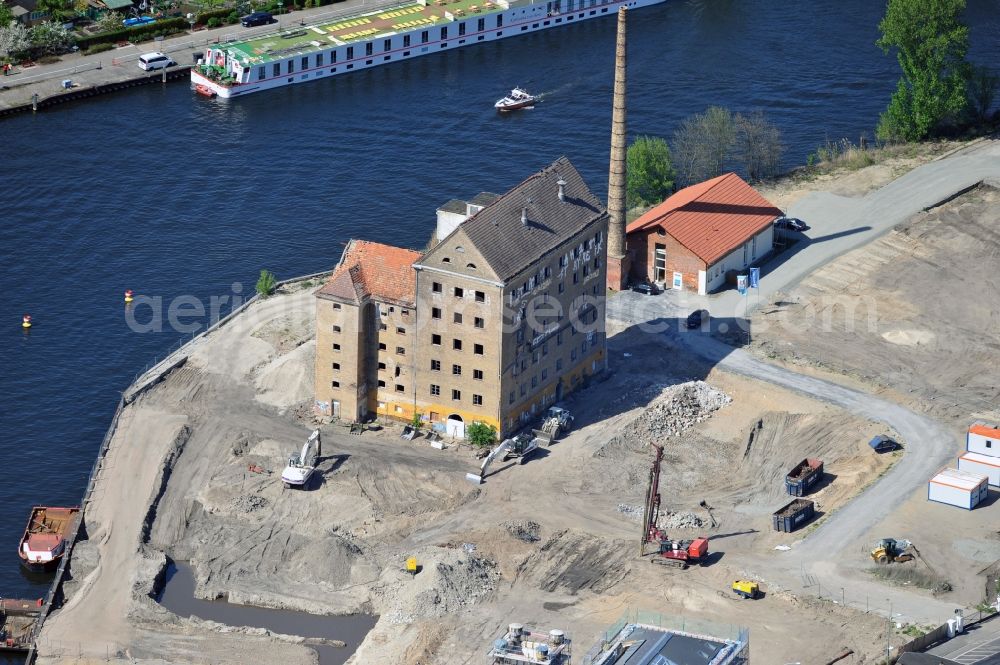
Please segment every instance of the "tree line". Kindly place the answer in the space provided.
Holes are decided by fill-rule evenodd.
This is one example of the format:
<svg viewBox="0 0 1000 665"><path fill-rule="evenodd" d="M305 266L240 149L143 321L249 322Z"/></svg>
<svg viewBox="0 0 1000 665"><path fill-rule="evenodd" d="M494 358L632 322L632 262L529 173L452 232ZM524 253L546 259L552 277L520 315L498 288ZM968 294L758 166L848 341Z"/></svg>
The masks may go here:
<svg viewBox="0 0 1000 665"><path fill-rule="evenodd" d="M678 187L691 185L734 170L740 171L750 182L757 182L779 175L784 148L780 130L760 111L736 114L723 107L710 107L705 112L687 117L674 132L670 146L664 138L640 135L629 147L627 153L627 204L629 208L658 204Z"/></svg>

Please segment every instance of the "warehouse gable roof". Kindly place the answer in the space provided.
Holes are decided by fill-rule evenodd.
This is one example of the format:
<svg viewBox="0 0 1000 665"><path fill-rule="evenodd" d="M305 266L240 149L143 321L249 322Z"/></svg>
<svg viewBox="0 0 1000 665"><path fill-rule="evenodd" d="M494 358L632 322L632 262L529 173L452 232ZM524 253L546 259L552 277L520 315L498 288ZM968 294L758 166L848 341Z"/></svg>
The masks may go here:
<svg viewBox="0 0 1000 665"><path fill-rule="evenodd" d="M784 214L735 173L729 173L680 190L627 226L627 233L645 232L659 227L710 266L726 256Z"/></svg>
<svg viewBox="0 0 1000 665"><path fill-rule="evenodd" d="M573 236L593 221L606 214L603 204L589 189L578 172L568 159L563 157L525 180L462 223L453 233L462 232L471 244L476 248L498 279L505 281L517 275L526 267ZM565 199L559 200L559 180L564 182ZM438 249L427 253L427 258L434 256ZM443 240L439 247L449 246Z"/></svg>

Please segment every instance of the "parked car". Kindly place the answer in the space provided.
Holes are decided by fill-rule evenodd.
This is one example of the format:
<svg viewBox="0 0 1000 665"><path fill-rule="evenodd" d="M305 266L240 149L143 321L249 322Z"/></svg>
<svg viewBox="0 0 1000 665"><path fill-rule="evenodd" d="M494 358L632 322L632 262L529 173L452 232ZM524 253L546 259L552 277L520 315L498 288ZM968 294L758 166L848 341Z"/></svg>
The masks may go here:
<svg viewBox="0 0 1000 665"><path fill-rule="evenodd" d="M781 217L774 221L775 228L788 229L794 231L803 231L808 230L809 227L800 219L787 217Z"/></svg>
<svg viewBox="0 0 1000 665"><path fill-rule="evenodd" d="M686 319L686 328L693 329L703 326L703 322L707 322L709 318L709 312L703 309L699 309L692 312Z"/></svg>
<svg viewBox="0 0 1000 665"><path fill-rule="evenodd" d="M635 292L647 295L656 295L660 293L659 289L653 284L643 282L639 283L636 283L631 286L631 290Z"/></svg>
<svg viewBox="0 0 1000 665"><path fill-rule="evenodd" d="M151 52L140 56L137 63L140 68L147 71L162 69L174 66L178 64L168 56L160 52Z"/></svg>
<svg viewBox="0 0 1000 665"><path fill-rule="evenodd" d="M139 17L134 17L122 20L122 22L125 27L132 27L155 23L156 19L149 16L141 16Z"/></svg>
<svg viewBox="0 0 1000 665"><path fill-rule="evenodd" d="M244 27L252 27L274 23L275 20L270 12L258 11L246 16L241 19L241 25Z"/></svg>
<svg viewBox="0 0 1000 665"><path fill-rule="evenodd" d="M885 435L878 435L870 440L869 445L876 453L879 453L895 451L899 446L897 442Z"/></svg>

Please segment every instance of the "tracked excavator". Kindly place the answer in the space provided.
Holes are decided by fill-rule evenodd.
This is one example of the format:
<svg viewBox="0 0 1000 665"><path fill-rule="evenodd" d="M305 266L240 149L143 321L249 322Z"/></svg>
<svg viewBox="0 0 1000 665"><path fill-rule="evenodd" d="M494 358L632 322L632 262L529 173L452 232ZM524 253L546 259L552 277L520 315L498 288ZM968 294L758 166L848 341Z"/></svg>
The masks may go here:
<svg viewBox="0 0 1000 665"><path fill-rule="evenodd" d="M498 458L504 460L514 457L519 458L519 464L523 464L528 456L539 447L538 439L527 435L519 435L513 438L505 440L492 450L483 461L478 475L470 473L466 474L466 479L476 484L481 484L486 476L489 466Z"/></svg>
<svg viewBox="0 0 1000 665"><path fill-rule="evenodd" d="M302 488L307 485L315 470L321 451L321 438L319 430L314 430L305 443L299 453L293 453L289 456L287 465L282 473L282 480L285 488Z"/></svg>

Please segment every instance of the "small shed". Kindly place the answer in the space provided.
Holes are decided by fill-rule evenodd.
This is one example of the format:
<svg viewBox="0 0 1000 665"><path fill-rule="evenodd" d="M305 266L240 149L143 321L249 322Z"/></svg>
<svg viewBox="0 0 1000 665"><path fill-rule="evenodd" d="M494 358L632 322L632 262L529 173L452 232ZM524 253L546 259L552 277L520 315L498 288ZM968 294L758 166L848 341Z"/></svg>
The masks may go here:
<svg viewBox="0 0 1000 665"><path fill-rule="evenodd" d="M981 421L977 421L970 426L967 435L967 451L974 452L995 457L1000 457L1000 425L986 423Z"/></svg>
<svg viewBox="0 0 1000 665"><path fill-rule="evenodd" d="M941 471L930 480L928 486L928 500L933 501L971 510L988 496L988 478L984 475L968 471L946 468Z"/></svg>
<svg viewBox="0 0 1000 665"><path fill-rule="evenodd" d="M967 452L958 458L958 466L959 470L987 476L989 485L995 487L1000 487L1000 458L981 454L973 452Z"/></svg>

